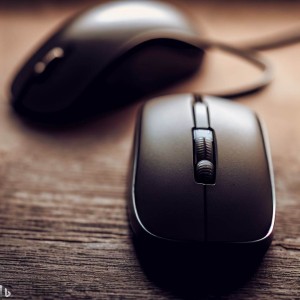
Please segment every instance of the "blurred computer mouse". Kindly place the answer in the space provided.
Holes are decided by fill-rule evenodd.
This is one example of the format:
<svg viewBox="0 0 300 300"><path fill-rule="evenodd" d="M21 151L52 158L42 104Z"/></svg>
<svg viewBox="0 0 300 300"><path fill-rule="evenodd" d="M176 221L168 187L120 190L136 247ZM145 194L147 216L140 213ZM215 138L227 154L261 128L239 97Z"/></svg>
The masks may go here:
<svg viewBox="0 0 300 300"><path fill-rule="evenodd" d="M247 108L235 103L211 96L196 96L188 94L160 97L145 104L142 110L140 119L137 124L133 161L132 180L130 190L129 217L133 230L140 238L163 241L201 244L262 245L270 245L275 215L275 203L272 167L267 137L256 114Z"/></svg>
<svg viewBox="0 0 300 300"><path fill-rule="evenodd" d="M178 81L194 73L200 67L204 52L203 48L199 46L199 41L195 30L186 17L174 7L164 3L148 1L115 1L97 6L80 14L69 21L50 38L25 64L14 79L11 90L12 106L22 115L35 120L52 123L66 122L79 119L93 113L104 112L123 105L138 98L149 94Z"/></svg>

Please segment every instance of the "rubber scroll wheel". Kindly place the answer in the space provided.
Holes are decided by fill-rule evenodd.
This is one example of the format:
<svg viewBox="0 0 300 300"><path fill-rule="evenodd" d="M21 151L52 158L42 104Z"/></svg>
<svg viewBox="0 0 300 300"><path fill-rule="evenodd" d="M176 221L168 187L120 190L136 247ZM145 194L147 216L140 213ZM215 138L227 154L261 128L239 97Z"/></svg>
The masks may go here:
<svg viewBox="0 0 300 300"><path fill-rule="evenodd" d="M208 183L206 184L213 183L214 181L214 167L213 163L207 160L202 160L198 162L196 166L196 176L200 182L201 181L203 183Z"/></svg>
<svg viewBox="0 0 300 300"><path fill-rule="evenodd" d="M204 137L197 137L195 140L195 141L196 161L199 162L202 160L209 160L207 161L213 162L213 144L212 140L209 139Z"/></svg>

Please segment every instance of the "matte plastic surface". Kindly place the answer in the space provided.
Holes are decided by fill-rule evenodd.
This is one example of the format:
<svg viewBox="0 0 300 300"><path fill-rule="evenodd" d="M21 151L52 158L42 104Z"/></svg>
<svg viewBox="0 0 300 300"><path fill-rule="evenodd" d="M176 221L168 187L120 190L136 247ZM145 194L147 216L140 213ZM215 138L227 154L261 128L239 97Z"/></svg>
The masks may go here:
<svg viewBox="0 0 300 300"><path fill-rule="evenodd" d="M195 184L194 179L193 152L192 134L193 122L193 111L192 106L193 98L190 94L183 96L175 96L152 101L146 104L143 113L141 122L139 151L135 187L136 208L140 219L146 229L154 235L167 239L204 241L204 207L203 186Z"/></svg>
<svg viewBox="0 0 300 300"><path fill-rule="evenodd" d="M207 186L206 194L207 198L207 240L212 241L244 242L258 240L264 238L268 233L272 225L273 207L272 187L267 155L264 143L261 127L256 115L251 111L245 107L211 97L204 97L204 101L208 104L208 108L210 121L210 125L214 130L217 143L217 161L216 184L213 186Z"/></svg>

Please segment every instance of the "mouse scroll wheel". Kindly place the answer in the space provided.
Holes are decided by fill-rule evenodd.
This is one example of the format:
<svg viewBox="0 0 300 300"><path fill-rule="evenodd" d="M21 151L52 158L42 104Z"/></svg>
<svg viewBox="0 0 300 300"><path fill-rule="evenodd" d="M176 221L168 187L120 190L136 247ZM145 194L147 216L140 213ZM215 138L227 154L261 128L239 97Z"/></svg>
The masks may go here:
<svg viewBox="0 0 300 300"><path fill-rule="evenodd" d="M213 132L209 129L193 129L194 143L194 165L195 179L198 183L207 184L211 184L215 183L215 165L214 142L214 137Z"/></svg>
<svg viewBox="0 0 300 300"><path fill-rule="evenodd" d="M196 166L196 177L200 179L202 184L203 183L207 184L212 183L212 182L214 178L214 174L215 170L214 169L214 164L210 161L206 160L202 160L198 162Z"/></svg>
<svg viewBox="0 0 300 300"><path fill-rule="evenodd" d="M213 161L213 143L211 139L203 137L196 137L195 140L196 159L198 161L204 160Z"/></svg>
<svg viewBox="0 0 300 300"><path fill-rule="evenodd" d="M36 75L40 75L45 73L48 70L57 62L65 56L64 50L63 49L59 47L56 47L51 50L43 57L41 61L37 62L34 67L34 71Z"/></svg>

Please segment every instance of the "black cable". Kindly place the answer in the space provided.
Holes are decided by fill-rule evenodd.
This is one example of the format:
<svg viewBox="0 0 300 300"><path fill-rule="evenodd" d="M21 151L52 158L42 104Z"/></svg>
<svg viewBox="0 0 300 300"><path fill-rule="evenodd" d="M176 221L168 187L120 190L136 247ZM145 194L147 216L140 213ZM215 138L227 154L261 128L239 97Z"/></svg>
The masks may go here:
<svg viewBox="0 0 300 300"><path fill-rule="evenodd" d="M273 68L271 64L264 58L259 55L252 49L238 48L221 42L207 41L201 41L207 48L215 48L233 54L242 58L248 61L257 67L263 72L260 78L246 87L243 87L233 90L226 91L218 93L210 93L210 95L219 96L217 97L233 98L245 96L259 91L266 87L273 79Z"/></svg>
<svg viewBox="0 0 300 300"><path fill-rule="evenodd" d="M293 30L289 30L282 32L279 34L274 34L269 37L263 38L254 42L249 42L236 46L229 45L221 42L207 41L203 43L209 48L213 47L221 50L238 56L248 61L258 67L262 72L261 78L246 87L242 87L235 90L222 92L218 93L210 93L216 96L222 97L233 98L245 96L259 91L265 88L272 80L274 76L273 71L273 67L267 60L257 53L257 51L269 50L276 48L283 47L300 42L300 28L294 28Z"/></svg>
<svg viewBox="0 0 300 300"><path fill-rule="evenodd" d="M262 38L257 40L253 42L247 42L243 44L240 45L239 48L248 49L258 50L260 51L264 50L268 50L276 48L283 47L300 42L300 27L295 27L294 29L290 30L283 31L280 33L274 34L268 37Z"/></svg>

